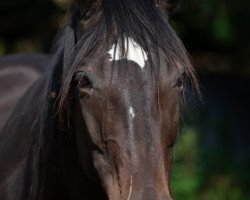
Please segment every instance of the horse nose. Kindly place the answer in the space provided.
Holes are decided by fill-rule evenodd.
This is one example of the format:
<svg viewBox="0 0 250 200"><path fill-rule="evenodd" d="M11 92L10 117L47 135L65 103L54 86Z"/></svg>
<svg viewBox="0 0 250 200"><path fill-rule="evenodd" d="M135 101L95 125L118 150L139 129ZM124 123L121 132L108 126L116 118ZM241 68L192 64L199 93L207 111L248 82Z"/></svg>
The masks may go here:
<svg viewBox="0 0 250 200"><path fill-rule="evenodd" d="M167 191L159 191L152 187L148 187L146 188L141 192L139 200L172 200L172 199L169 195Z"/></svg>

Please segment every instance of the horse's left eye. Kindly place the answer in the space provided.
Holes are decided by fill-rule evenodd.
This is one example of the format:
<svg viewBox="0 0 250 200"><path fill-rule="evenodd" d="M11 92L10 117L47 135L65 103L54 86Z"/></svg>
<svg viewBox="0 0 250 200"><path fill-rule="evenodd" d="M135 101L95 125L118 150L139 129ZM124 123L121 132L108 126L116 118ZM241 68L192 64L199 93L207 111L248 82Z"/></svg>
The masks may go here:
<svg viewBox="0 0 250 200"><path fill-rule="evenodd" d="M91 93L92 95L93 90L93 86L91 82L87 76L84 72L78 72L75 76L75 80L77 83L78 88L80 92L80 96L82 97L89 96Z"/></svg>

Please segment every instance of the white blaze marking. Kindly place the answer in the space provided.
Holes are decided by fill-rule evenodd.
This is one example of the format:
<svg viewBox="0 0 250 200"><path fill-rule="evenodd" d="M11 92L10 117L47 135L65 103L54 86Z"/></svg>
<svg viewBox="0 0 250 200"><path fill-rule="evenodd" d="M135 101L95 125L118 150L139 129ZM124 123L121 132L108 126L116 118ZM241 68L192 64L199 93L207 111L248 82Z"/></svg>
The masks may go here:
<svg viewBox="0 0 250 200"><path fill-rule="evenodd" d="M133 120L135 116L135 114L134 109L131 107L130 106L129 113L131 116Z"/></svg>
<svg viewBox="0 0 250 200"><path fill-rule="evenodd" d="M148 59L148 57L146 53L142 47L131 38L130 37L124 40L126 41L124 43L125 49L126 58L121 56L122 52L122 49L120 44L119 43L116 45L114 44L110 50L108 52L111 56L110 61L119 60L125 59L133 61L139 65L142 69L145 67L145 63Z"/></svg>
<svg viewBox="0 0 250 200"><path fill-rule="evenodd" d="M127 200L130 200L132 192L133 178L131 174L130 184L129 193Z"/></svg>

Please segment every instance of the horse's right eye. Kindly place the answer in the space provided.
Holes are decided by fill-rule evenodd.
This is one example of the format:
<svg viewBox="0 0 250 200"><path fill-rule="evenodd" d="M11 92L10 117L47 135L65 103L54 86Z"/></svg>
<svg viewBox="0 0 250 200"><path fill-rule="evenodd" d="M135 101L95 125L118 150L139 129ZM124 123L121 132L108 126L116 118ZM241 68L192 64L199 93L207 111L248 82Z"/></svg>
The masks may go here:
<svg viewBox="0 0 250 200"><path fill-rule="evenodd" d="M77 83L77 87L79 90L81 99L83 97L85 97L91 95L93 92L93 86L91 82L87 76L84 72L78 72L75 77L76 85Z"/></svg>
<svg viewBox="0 0 250 200"><path fill-rule="evenodd" d="M79 89L80 88L92 87L92 84L88 77L83 73L77 75Z"/></svg>
<svg viewBox="0 0 250 200"><path fill-rule="evenodd" d="M183 71L177 80L176 85L175 85L178 89L179 91L183 91L184 90L184 86L187 78L187 75L185 71Z"/></svg>

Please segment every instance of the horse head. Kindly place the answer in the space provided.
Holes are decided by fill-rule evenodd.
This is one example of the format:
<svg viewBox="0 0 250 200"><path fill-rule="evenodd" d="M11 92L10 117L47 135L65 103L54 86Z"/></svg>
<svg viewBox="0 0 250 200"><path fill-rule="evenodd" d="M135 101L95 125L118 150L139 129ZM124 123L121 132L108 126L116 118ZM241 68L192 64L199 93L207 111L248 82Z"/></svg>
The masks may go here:
<svg viewBox="0 0 250 200"><path fill-rule="evenodd" d="M109 199L114 200L120 199L125 200L135 199L139 200L164 199L171 199L169 188L169 179L171 163L171 155L178 128L180 113L180 101L185 88L185 84L187 80L195 81L195 76L184 47L168 23L166 11L172 11L177 4L177 0L132 0L98 0L84 1L78 0L76 6L71 11L69 22L65 29L62 37L64 66L62 74L62 84L59 99L59 106L62 112L70 109L70 123L74 124L78 151L82 167L87 174L93 166ZM93 164L89 167L86 160Z"/></svg>

